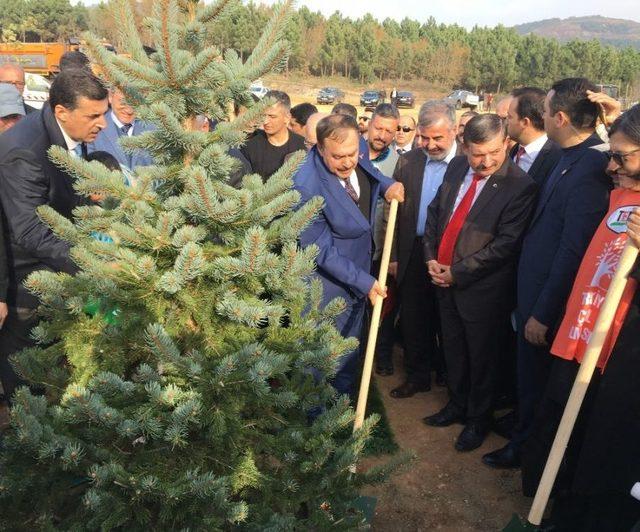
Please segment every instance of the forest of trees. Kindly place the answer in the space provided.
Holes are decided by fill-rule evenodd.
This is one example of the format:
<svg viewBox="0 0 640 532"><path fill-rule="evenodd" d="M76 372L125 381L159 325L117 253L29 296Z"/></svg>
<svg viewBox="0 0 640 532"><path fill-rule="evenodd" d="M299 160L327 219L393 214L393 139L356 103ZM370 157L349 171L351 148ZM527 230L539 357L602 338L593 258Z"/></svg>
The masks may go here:
<svg viewBox="0 0 640 532"><path fill-rule="evenodd" d="M295 13L288 26L287 35L292 50L286 69L316 76L341 75L364 83L373 81L423 79L443 88L462 87L500 92L519 85L549 86L552 81L568 76L585 76L596 82L620 85L623 93L635 92L640 80L640 51L632 48L621 49L603 45L596 41L572 41L562 44L555 40L532 35L520 36L513 30L499 25L493 28L477 27L469 30L457 25L438 24L432 16L425 24L406 18L399 22L388 18L381 22L368 13L355 21L336 12L327 18L302 6ZM117 29L105 3L87 7L80 4L73 6L66 0L4 0L6 7L0 15L0 25L3 39L25 37L30 40L56 40L75 35L87 28L118 45ZM272 8L250 2L242 4L216 31L215 38L223 48L232 47L245 57L251 52L270 14ZM141 22L151 8L152 0L131 0Z"/></svg>

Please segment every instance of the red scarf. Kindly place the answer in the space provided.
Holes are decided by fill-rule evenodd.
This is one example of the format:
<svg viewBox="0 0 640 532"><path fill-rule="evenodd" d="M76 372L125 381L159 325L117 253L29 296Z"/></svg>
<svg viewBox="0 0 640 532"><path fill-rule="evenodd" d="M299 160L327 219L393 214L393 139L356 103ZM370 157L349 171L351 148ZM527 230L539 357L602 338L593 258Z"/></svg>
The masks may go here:
<svg viewBox="0 0 640 532"><path fill-rule="evenodd" d="M628 216L636 207L640 206L640 193L622 188L612 191L609 212L598 228L584 256L568 301L566 313L551 349L552 354L568 360L575 360L581 362L602 304L620 259L621 254L627 239L626 229ZM609 358L627 314L636 289L637 282L629 278L607 338L603 346L597 366L603 372Z"/></svg>

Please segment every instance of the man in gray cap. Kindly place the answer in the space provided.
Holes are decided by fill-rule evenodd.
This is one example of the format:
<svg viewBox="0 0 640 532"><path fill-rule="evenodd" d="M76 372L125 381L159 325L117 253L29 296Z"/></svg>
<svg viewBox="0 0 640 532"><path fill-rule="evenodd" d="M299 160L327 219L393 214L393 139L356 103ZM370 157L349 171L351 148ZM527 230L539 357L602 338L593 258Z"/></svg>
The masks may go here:
<svg viewBox="0 0 640 532"><path fill-rule="evenodd" d="M0 134L12 127L21 119L25 116L25 110L23 100L17 88L13 85L6 83L0 83Z"/></svg>

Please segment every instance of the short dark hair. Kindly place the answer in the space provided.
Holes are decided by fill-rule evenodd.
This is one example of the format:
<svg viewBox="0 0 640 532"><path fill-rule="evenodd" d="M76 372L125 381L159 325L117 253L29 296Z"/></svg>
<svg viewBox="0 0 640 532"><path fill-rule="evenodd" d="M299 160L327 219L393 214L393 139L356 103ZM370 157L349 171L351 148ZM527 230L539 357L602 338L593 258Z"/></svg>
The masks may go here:
<svg viewBox="0 0 640 532"><path fill-rule="evenodd" d="M291 108L291 101L289 95L283 91L275 90L270 90L265 94L265 98L271 98L272 100L276 100L276 103L282 105L288 112Z"/></svg>
<svg viewBox="0 0 640 532"><path fill-rule="evenodd" d="M544 102L546 95L545 91L539 88L533 87L524 87L514 89L510 94L517 100L516 111L520 119L528 118L535 129L539 131L544 131L544 122L543 118L544 110Z"/></svg>
<svg viewBox="0 0 640 532"><path fill-rule="evenodd" d="M84 97L90 100L103 100L107 98L108 92L102 81L86 69L68 69L59 73L54 80L51 85L49 93L49 102L52 110L59 104L70 110L76 109L80 97Z"/></svg>
<svg viewBox="0 0 640 532"><path fill-rule="evenodd" d="M377 105L371 117L372 121L375 117L379 116L383 118L389 118L399 120L400 114L396 106L389 103L382 103Z"/></svg>
<svg viewBox="0 0 640 532"><path fill-rule="evenodd" d="M587 97L587 91L597 92L597 86L585 78L567 78L554 83L551 89L554 93L549 102L550 111L554 115L561 111L567 115L572 125L579 129L594 129L599 115L599 109L598 104L590 101Z"/></svg>
<svg viewBox="0 0 640 532"><path fill-rule="evenodd" d="M356 107L350 104L346 103L338 103L331 109L331 114L338 114L350 116L357 120L358 113Z"/></svg>
<svg viewBox="0 0 640 532"><path fill-rule="evenodd" d="M101 163L110 170L120 171L121 167L116 157L109 153L105 151L95 151L90 153L86 157L86 161L97 161Z"/></svg>
<svg viewBox="0 0 640 532"><path fill-rule="evenodd" d="M61 56L58 67L61 72L70 68L83 69L90 69L90 60L84 53L77 50L72 50L67 52L66 52Z"/></svg>
<svg viewBox="0 0 640 532"><path fill-rule="evenodd" d="M305 102L292 107L290 111L292 116L301 126L305 126L309 117L313 114L317 113L318 109L312 103Z"/></svg>
<svg viewBox="0 0 640 532"><path fill-rule="evenodd" d="M465 125L464 134L464 144L481 144L490 141L498 135L506 137L505 122L497 114L491 113L478 115L474 117Z"/></svg>
<svg viewBox="0 0 640 532"><path fill-rule="evenodd" d="M323 146L326 139L342 141L346 138L346 133L349 130L354 130L359 136L359 130L356 120L352 116L344 114L336 113L325 117L319 121L316 127L317 143L319 146Z"/></svg>
<svg viewBox="0 0 640 532"><path fill-rule="evenodd" d="M640 147L640 104L636 104L617 118L612 125L609 131L609 137L616 133L620 133L624 135L632 142Z"/></svg>

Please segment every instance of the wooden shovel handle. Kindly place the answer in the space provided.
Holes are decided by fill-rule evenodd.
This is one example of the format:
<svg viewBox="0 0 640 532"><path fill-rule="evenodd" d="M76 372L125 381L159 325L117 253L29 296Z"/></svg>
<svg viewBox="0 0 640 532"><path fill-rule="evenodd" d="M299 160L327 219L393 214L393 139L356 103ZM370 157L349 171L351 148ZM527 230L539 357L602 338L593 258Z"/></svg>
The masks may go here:
<svg viewBox="0 0 640 532"><path fill-rule="evenodd" d="M628 277L638 256L638 248L628 239L621 256L619 264L607 293L596 322L562 417L535 496L528 518L530 524L540 525L547 504L562 460L583 401L599 358L604 343L607 337L625 288Z"/></svg>
<svg viewBox="0 0 640 532"><path fill-rule="evenodd" d="M382 296L378 295L375 302L369 332L365 355L364 365L356 410L356 415L354 423L354 432L362 427L364 421L376 344L380 319L384 300ZM386 283L395 228L398 206L398 200L391 200L389 217L385 235L380 271L378 281L381 287L385 287Z"/></svg>

